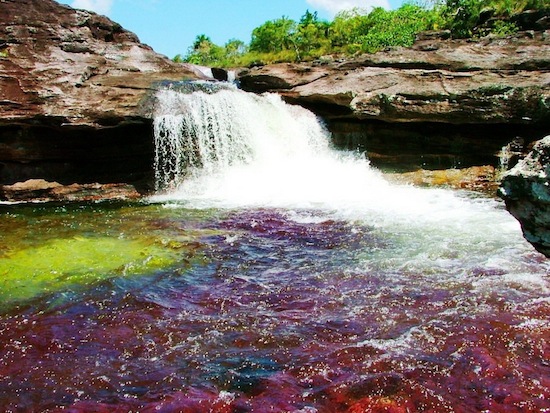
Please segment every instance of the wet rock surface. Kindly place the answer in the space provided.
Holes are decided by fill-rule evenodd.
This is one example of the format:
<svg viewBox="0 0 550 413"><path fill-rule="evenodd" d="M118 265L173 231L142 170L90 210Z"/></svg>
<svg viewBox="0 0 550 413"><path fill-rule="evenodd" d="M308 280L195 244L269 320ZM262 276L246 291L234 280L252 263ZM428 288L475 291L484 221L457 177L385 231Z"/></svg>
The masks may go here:
<svg viewBox="0 0 550 413"><path fill-rule="evenodd" d="M531 152L504 176L498 194L505 200L507 209L521 224L525 238L540 252L550 258L550 136L547 136L535 144Z"/></svg>
<svg viewBox="0 0 550 413"><path fill-rule="evenodd" d="M29 201L38 202L48 202L52 201L69 202L82 202L112 200L134 200L140 198L140 195L133 186L126 184L80 184L62 185L56 182L49 182L42 179L35 179L10 185L0 186L0 200L11 202L25 202Z"/></svg>
<svg viewBox="0 0 550 413"><path fill-rule="evenodd" d="M472 190L493 193L497 188L497 177L498 171L491 165L466 168L462 168L437 170L427 170L421 169L413 172L386 174L385 176L392 182L413 184L417 186L424 186L431 187L438 186L451 188Z"/></svg>

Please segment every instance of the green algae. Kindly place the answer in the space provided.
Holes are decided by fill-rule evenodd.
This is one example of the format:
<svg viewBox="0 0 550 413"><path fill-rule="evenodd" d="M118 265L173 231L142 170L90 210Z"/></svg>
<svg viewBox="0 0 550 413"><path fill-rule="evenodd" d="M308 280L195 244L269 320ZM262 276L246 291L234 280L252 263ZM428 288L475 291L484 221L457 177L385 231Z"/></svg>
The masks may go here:
<svg viewBox="0 0 550 413"><path fill-rule="evenodd" d="M5 304L27 300L39 295L55 292L76 285L90 285L114 276L126 276L144 273L173 264L177 258L173 248L163 248L159 245L138 239L122 239L107 237L76 237L71 239L55 239L35 248L22 249L0 258L0 300Z"/></svg>
<svg viewBox="0 0 550 413"><path fill-rule="evenodd" d="M0 301L0 310L46 295L88 288L110 278L146 275L154 272L172 267L184 269L193 264L201 262L203 244L201 239L212 234L194 226L207 218L203 215L189 215L183 211L179 214L154 206L139 206L81 205L68 207L37 206L33 207L5 207L0 210Z"/></svg>

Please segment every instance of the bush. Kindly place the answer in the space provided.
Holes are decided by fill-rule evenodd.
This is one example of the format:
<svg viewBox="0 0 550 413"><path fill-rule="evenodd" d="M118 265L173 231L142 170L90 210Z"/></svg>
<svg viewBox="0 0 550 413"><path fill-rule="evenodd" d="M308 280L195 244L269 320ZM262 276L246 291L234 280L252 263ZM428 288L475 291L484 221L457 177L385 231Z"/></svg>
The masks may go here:
<svg viewBox="0 0 550 413"><path fill-rule="evenodd" d="M509 20L513 15L529 9L546 9L550 8L550 0L446 0L443 10L443 16L446 21L446 27L451 30L453 37L458 38L467 38L475 36L487 35L491 33L503 36L514 33L518 28Z"/></svg>
<svg viewBox="0 0 550 413"><path fill-rule="evenodd" d="M366 16L367 24L367 32L361 37L362 41L362 50L371 53L378 51L386 47L397 46L410 47L414 42L416 34L422 31L435 29L439 27L442 22L441 17L437 11L433 9L428 9L412 4L406 4L394 11L387 11L381 8L375 8L370 14Z"/></svg>

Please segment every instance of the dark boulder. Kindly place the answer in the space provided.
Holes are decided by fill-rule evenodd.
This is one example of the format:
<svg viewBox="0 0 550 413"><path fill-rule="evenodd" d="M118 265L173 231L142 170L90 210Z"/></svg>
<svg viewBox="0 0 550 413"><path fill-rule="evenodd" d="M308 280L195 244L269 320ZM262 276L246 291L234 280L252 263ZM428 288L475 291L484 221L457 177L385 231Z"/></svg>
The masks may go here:
<svg viewBox="0 0 550 413"><path fill-rule="evenodd" d="M509 211L521 224L525 238L540 252L550 258L550 135L534 144L531 152L504 176L498 192L504 200Z"/></svg>

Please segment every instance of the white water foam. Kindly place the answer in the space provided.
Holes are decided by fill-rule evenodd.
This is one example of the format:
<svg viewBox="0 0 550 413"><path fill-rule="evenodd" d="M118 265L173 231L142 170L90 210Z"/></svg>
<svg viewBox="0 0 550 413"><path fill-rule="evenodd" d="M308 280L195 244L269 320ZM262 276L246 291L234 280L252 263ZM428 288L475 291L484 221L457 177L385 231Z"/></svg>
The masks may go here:
<svg viewBox="0 0 550 413"><path fill-rule="evenodd" d="M330 147L330 134L316 116L303 108L286 104L275 94L256 95L229 88L213 93L197 92L186 94L171 90L159 91L155 130L157 153L156 171L159 193L152 198L152 202L173 202L188 208L277 208L293 211L293 218L307 220L313 210L331 219L342 219L367 225L387 234L397 243L407 244L407 251L395 265L416 267L422 260L441 269L462 265L466 254L471 254L470 260L488 268L514 268L519 256L532 252L532 247L523 240L519 225L496 200L443 189L427 189L388 183L379 171L371 167L363 154L338 151ZM522 272L526 269L519 265L513 272Z"/></svg>

